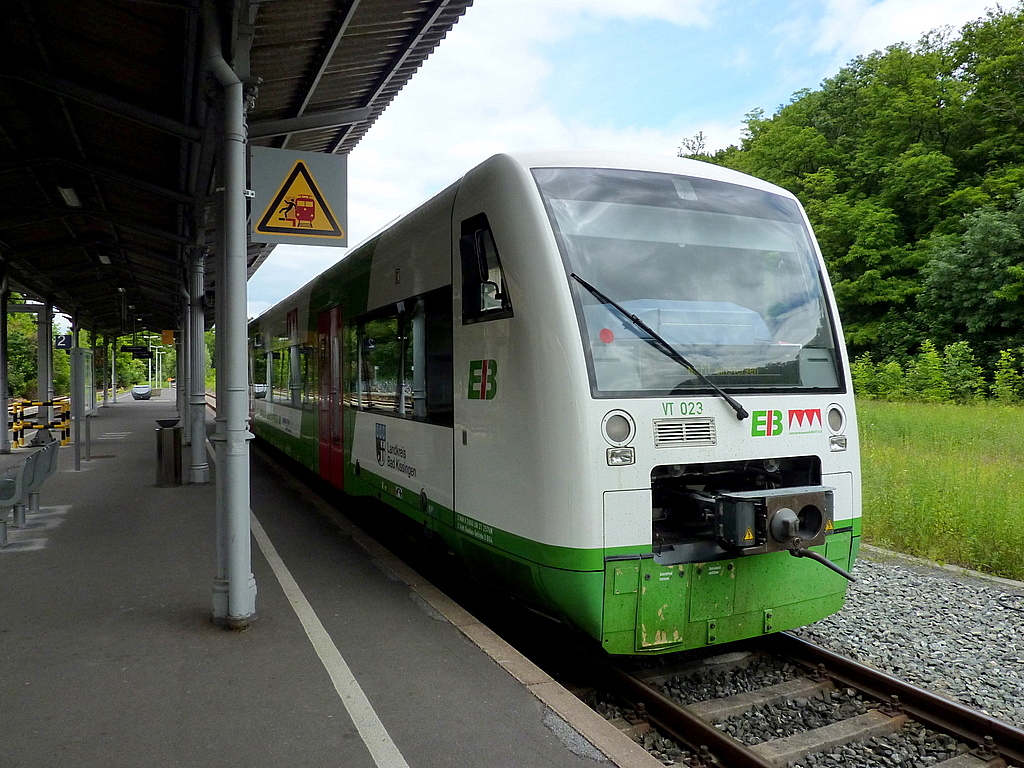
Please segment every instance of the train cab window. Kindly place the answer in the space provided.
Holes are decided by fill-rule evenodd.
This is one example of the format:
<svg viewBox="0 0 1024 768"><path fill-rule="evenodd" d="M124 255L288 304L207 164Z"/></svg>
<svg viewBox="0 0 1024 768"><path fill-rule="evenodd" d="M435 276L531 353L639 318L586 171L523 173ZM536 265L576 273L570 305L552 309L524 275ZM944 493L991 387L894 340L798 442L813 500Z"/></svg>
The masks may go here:
<svg viewBox="0 0 1024 768"><path fill-rule="evenodd" d="M462 274L462 288L463 322L468 324L487 320L511 317L513 313L495 241L485 214L479 214L464 221L461 228L460 247Z"/></svg>

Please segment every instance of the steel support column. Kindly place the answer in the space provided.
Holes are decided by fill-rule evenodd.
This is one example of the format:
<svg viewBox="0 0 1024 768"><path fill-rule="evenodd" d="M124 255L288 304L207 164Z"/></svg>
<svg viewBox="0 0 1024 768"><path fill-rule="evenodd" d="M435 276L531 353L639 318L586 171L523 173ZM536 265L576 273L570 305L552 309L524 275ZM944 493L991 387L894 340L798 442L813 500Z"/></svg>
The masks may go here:
<svg viewBox="0 0 1024 768"><path fill-rule="evenodd" d="M49 300L45 300L37 315L37 400L43 402L53 401L52 355L52 345L53 305ZM37 418L40 423L46 423L50 421L51 411L50 407L40 406L37 412Z"/></svg>
<svg viewBox="0 0 1024 768"><path fill-rule="evenodd" d="M110 372L111 368L110 363L110 356L113 352L109 336L104 334L103 339L103 370L98 372L97 383L101 381L103 386L102 397L102 407L108 407L109 403L109 396Z"/></svg>
<svg viewBox="0 0 1024 768"><path fill-rule="evenodd" d="M189 308L187 348L189 357L188 372L186 378L188 388L188 411L185 417L189 422L190 450L191 461L189 471L189 483L205 483L209 481L210 474L205 441L205 348L204 329L205 325L203 301L204 297L205 248L197 247L192 249L189 276Z"/></svg>
<svg viewBox="0 0 1024 768"><path fill-rule="evenodd" d="M244 86L222 55L220 30L214 4L208 0L203 4L207 64L222 88L223 101L219 165L222 170L223 200L221 227L223 235L223 268L218 274L218 305L222 310L217 328L217 343L222 349L218 371L219 391L217 409L225 418L225 434L215 436L218 461L217 483L218 515L218 553L226 555L227 597L226 613L222 615L217 582L214 586L214 619L225 619L231 628L246 629L255 614L256 583L251 570L249 506L249 441L252 437L248 430L247 318L246 305L247 210L245 192L246 143L245 128Z"/></svg>
<svg viewBox="0 0 1024 768"><path fill-rule="evenodd" d="M9 377L8 372L9 365L8 348L8 316L7 307L9 295L9 287L6 263L0 263L0 308L0 412L5 420L3 427L0 431L0 454L9 454L11 450L11 435L7 423L9 407L8 386Z"/></svg>

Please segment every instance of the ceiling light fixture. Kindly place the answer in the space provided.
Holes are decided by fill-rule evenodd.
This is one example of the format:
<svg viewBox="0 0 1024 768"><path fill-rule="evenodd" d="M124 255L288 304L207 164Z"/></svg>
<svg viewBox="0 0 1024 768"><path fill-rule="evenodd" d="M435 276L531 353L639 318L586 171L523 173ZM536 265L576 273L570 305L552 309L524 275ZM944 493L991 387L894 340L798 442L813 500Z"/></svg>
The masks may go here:
<svg viewBox="0 0 1024 768"><path fill-rule="evenodd" d="M63 199L68 206L77 208L81 208L82 204L74 188L70 187L58 186L57 189Z"/></svg>
<svg viewBox="0 0 1024 768"><path fill-rule="evenodd" d="M111 260L109 255L102 253L98 253L97 257L99 261L102 265L111 265Z"/></svg>

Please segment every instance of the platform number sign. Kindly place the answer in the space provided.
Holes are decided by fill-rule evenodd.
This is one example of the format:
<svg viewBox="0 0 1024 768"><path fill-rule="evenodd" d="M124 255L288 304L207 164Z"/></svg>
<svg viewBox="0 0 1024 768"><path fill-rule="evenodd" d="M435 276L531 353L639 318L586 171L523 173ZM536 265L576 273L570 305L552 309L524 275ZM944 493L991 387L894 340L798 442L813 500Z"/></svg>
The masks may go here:
<svg viewBox="0 0 1024 768"><path fill-rule="evenodd" d="M54 339L54 349L71 350L74 346L74 338L72 334L57 334Z"/></svg>
<svg viewBox="0 0 1024 768"><path fill-rule="evenodd" d="M471 360L469 364L469 374L468 399L483 400L490 400L495 398L497 391L497 365L495 360L490 359Z"/></svg>

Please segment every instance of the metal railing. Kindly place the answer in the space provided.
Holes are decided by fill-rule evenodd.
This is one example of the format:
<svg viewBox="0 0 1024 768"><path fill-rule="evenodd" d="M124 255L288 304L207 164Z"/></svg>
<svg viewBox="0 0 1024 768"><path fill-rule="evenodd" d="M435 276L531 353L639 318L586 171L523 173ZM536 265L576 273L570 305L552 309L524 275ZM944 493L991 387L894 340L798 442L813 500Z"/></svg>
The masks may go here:
<svg viewBox="0 0 1024 768"><path fill-rule="evenodd" d="M12 447L24 447L30 443L31 438L26 439L26 434L34 430L51 429L57 429L60 433L59 441L62 446L69 445L71 436L71 413L70 402L66 397L49 401L17 401L10 404L8 408L8 413L10 418L9 427L12 431ZM55 408L57 419L40 421L31 417L38 417L38 408ZM26 412L32 408L37 409L36 414L31 415Z"/></svg>

